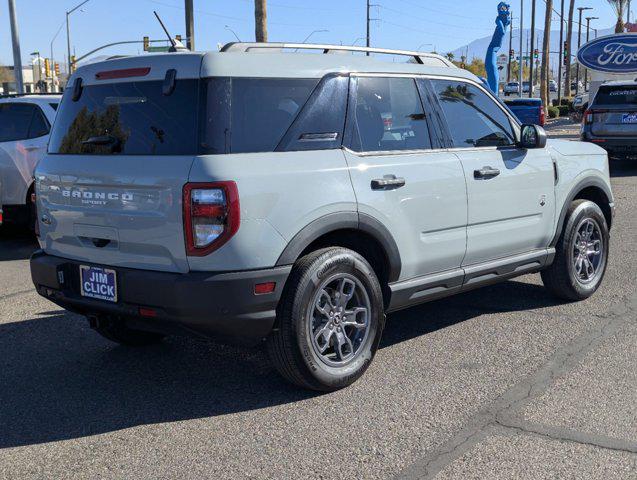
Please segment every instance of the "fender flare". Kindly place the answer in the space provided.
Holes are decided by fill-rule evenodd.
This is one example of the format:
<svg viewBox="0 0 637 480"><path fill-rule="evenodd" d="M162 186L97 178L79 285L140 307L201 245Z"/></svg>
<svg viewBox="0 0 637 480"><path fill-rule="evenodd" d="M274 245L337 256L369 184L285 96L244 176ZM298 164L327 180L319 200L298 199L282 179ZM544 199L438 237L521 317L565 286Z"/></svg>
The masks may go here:
<svg viewBox="0 0 637 480"><path fill-rule="evenodd" d="M610 189L607 184L597 177L592 177L581 180L573 187L566 198L558 220L556 232L554 237L550 244L550 247L555 247L562 233L568 210L571 204L579 192L580 192L586 188L595 187L603 191L609 201L612 202L613 197ZM609 230L611 226L609 223Z"/></svg>
<svg viewBox="0 0 637 480"><path fill-rule="evenodd" d="M276 266L292 265L304 250L313 242L325 234L340 230L358 230L372 236L382 247L388 260L388 281L393 282L399 279L401 268L401 260L398 247L391 233L383 224L372 216L355 212L335 212L323 216L313 221L297 233L290 241L277 260Z"/></svg>

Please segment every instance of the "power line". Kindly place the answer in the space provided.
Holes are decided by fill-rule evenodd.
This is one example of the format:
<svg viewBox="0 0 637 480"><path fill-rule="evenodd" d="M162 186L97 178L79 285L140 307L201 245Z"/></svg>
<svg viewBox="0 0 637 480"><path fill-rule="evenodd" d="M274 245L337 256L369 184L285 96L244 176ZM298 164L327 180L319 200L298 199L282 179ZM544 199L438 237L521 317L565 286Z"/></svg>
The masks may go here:
<svg viewBox="0 0 637 480"><path fill-rule="evenodd" d="M444 15L460 18L466 19L475 20L475 17L466 16L452 13L443 12L438 10L426 7L420 5L408 0L397 0L406 4L428 11L439 14Z"/></svg>
<svg viewBox="0 0 637 480"><path fill-rule="evenodd" d="M470 27L439 22L434 21L420 17L398 10L380 5L379 7L385 10L401 15L409 17L413 19L422 21L431 24L443 26L453 28L459 28L465 30L490 31L491 29L476 27Z"/></svg>

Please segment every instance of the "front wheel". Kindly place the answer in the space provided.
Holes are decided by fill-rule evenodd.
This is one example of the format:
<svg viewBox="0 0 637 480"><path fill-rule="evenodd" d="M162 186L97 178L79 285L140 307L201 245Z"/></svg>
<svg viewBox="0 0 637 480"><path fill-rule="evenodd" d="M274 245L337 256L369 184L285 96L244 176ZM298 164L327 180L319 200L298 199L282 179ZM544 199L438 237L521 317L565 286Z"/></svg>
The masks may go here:
<svg viewBox="0 0 637 480"><path fill-rule="evenodd" d="M365 259L355 252L344 248L333 247L311 253L297 261L287 282L277 313L277 324L268 341L268 353L278 372L289 381L304 388L322 391L333 391L350 385L362 375L371 363L379 344L384 326L385 318L381 289L374 271Z"/></svg>
<svg viewBox="0 0 637 480"><path fill-rule="evenodd" d="M598 289L604 277L608 261L609 245L609 232L606 220L599 206L588 200L576 200L570 205L565 222L565 226L556 246L556 256L552 265L541 273L542 280L547 289L557 297L567 300L576 301L588 298Z"/></svg>

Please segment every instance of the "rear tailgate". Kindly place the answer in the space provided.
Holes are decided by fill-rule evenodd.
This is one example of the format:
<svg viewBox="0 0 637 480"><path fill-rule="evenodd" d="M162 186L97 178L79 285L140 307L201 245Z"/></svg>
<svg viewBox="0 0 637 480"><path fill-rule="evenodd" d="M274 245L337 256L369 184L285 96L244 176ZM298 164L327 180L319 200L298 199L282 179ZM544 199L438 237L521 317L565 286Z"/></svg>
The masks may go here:
<svg viewBox="0 0 637 480"><path fill-rule="evenodd" d="M624 108L618 109L607 109L595 108L592 110L593 120L591 131L593 135L607 137L628 137L637 138L637 108Z"/></svg>
<svg viewBox="0 0 637 480"><path fill-rule="evenodd" d="M602 85L599 90L589 111L593 116L591 128L591 133L596 136L607 137L630 137L635 138L637 135L637 85Z"/></svg>
<svg viewBox="0 0 637 480"><path fill-rule="evenodd" d="M79 69L71 80L59 110L51 136L49 153L36 168L36 183L41 240L47 253L70 259L111 266L178 272L188 272L182 217L182 192L198 149L197 132L200 54L175 54L171 55L140 57L104 62ZM165 89L166 72L173 69L178 73L173 88ZM76 78L82 78L81 96L73 101L73 86Z"/></svg>

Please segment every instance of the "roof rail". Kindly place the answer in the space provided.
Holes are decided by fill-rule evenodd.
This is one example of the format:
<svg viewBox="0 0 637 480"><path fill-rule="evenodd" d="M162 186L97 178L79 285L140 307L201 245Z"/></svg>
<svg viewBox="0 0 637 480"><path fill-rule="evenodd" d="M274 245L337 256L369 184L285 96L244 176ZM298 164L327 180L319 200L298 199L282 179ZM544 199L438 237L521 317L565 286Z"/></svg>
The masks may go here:
<svg viewBox="0 0 637 480"><path fill-rule="evenodd" d="M305 50L322 50L324 54L336 52L359 52L406 56L411 57L419 64L423 64L425 59L434 59L440 61L445 65L449 67L455 67L457 66L443 56L437 54L413 51L396 50L366 47L339 45L316 44L294 43L277 43L235 42L231 42L221 48L220 52L240 52L247 53L252 50L263 49L276 49L280 50L284 49Z"/></svg>
<svg viewBox="0 0 637 480"><path fill-rule="evenodd" d="M0 94L0 99L9 98L17 98L27 96L44 96L61 95L64 93L62 92L51 92L47 93L39 92L34 92L32 93L24 93L4 94Z"/></svg>

